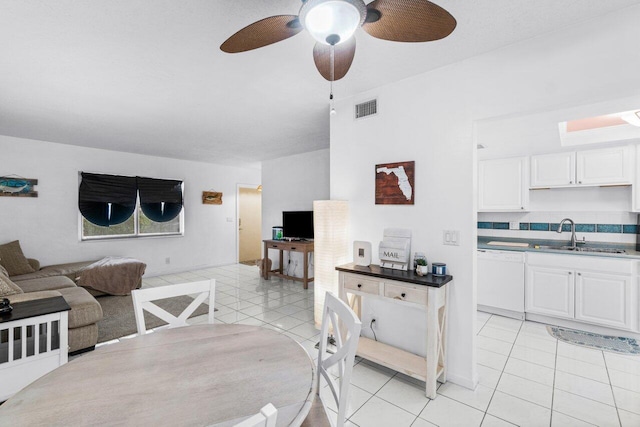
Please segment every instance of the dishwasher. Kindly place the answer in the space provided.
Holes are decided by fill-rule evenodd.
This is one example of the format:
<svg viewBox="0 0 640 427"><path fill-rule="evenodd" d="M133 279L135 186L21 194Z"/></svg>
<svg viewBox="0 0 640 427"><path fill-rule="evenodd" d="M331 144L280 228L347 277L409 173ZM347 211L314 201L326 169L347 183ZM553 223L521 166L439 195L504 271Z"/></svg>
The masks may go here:
<svg viewBox="0 0 640 427"><path fill-rule="evenodd" d="M477 310L524 320L525 315L524 311L525 303L525 253L523 252L477 249Z"/></svg>

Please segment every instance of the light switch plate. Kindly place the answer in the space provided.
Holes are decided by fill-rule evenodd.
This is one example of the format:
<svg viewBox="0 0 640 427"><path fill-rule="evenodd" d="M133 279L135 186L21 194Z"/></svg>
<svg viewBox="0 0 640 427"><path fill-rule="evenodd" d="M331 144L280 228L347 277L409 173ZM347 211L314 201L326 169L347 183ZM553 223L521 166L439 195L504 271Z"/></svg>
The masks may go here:
<svg viewBox="0 0 640 427"><path fill-rule="evenodd" d="M443 243L444 245L448 245L459 246L459 230L443 230Z"/></svg>
<svg viewBox="0 0 640 427"><path fill-rule="evenodd" d="M519 230L519 223L517 222L509 222L509 229L512 230Z"/></svg>

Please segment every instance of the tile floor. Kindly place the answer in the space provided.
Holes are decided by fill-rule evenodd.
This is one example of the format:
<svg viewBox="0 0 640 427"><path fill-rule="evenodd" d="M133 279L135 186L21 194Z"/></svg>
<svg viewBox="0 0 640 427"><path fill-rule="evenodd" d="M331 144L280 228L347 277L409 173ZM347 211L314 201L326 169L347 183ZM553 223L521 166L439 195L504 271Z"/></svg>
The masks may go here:
<svg viewBox="0 0 640 427"><path fill-rule="evenodd" d="M354 368L347 415L347 426L373 427L486 426L640 426L640 356L623 356L566 344L551 337L542 324L477 312L477 353L479 384L474 391L449 383L439 386L437 399L431 400L424 396L424 383L358 358ZM260 279L257 267L239 264L143 279L145 288L208 278L216 278L216 318L218 322L258 325L280 331L298 341L313 358L318 358L314 346L318 339L318 333L313 324L313 287L303 291L301 284L277 279L267 281ZM196 322L206 322L206 317L202 316ZM336 407L328 404L330 410Z"/></svg>

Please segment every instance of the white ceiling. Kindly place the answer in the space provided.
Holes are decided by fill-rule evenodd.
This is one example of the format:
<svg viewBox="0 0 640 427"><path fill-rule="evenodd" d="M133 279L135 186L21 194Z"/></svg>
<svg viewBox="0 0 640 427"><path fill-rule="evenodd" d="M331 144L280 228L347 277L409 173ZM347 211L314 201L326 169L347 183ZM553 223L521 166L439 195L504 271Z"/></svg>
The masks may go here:
<svg viewBox="0 0 640 427"><path fill-rule="evenodd" d="M283 42L253 51L230 55L219 51L219 45L238 29L265 17L278 14L298 14L300 0L0 0L0 134L53 142L225 164L254 165L263 160L325 148L329 146L328 83L317 72L312 59L313 39L304 32ZM488 1L442 0L437 2L459 21L455 32L444 40L422 44L396 43L375 39L358 29L357 48L352 68L345 78L335 84L335 98L342 98L549 32L635 4L640 0L494 0Z"/></svg>

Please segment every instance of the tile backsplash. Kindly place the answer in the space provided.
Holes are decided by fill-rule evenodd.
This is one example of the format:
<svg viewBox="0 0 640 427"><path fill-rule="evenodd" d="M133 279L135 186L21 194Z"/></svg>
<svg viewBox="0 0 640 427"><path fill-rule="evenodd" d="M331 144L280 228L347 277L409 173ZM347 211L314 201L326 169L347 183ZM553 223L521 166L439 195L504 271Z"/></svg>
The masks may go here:
<svg viewBox="0 0 640 427"><path fill-rule="evenodd" d="M575 226L576 233L612 233L637 234L637 224L584 224L576 223ZM542 223L538 222L534 223L519 222L519 227L516 231L557 231L560 223ZM509 230L509 222L493 222L479 221L476 226L480 230L486 230L490 229L497 230ZM570 232L571 228L570 224L565 223L562 228L562 232Z"/></svg>
<svg viewBox="0 0 640 427"><path fill-rule="evenodd" d="M477 227L479 236L505 237L553 240L569 240L571 227L568 223L563 224L562 233L557 233L561 218L570 218L575 221L577 238L581 240L599 242L636 243L636 234L640 231L638 225L638 214L626 212L617 213L613 212L577 212L539 212L517 213L494 213L486 212L478 213L478 220ZM515 223L516 229L510 229L510 223Z"/></svg>

